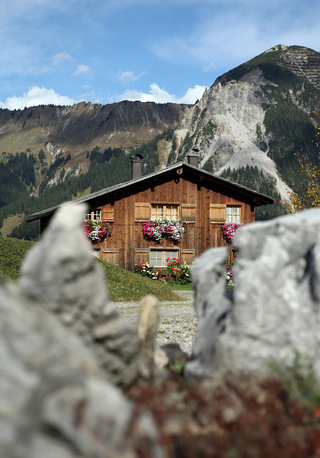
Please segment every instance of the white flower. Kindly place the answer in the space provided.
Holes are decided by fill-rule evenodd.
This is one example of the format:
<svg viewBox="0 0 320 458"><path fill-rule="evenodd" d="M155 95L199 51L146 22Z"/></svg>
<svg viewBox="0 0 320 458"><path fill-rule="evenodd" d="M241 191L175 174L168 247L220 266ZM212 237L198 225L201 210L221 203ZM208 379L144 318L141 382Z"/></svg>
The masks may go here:
<svg viewBox="0 0 320 458"><path fill-rule="evenodd" d="M88 236L92 241L97 240L99 240L99 231L97 228L95 229L88 234Z"/></svg>

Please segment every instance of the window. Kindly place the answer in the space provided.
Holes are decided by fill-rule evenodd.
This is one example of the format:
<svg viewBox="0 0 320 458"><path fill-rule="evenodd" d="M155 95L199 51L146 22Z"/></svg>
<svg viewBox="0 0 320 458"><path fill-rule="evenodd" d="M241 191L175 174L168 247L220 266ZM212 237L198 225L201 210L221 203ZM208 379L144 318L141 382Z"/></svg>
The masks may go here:
<svg viewBox="0 0 320 458"><path fill-rule="evenodd" d="M176 250L151 250L150 253L150 264L154 267L166 267L168 263L168 261L173 259L174 258L178 258L178 251Z"/></svg>
<svg viewBox="0 0 320 458"><path fill-rule="evenodd" d="M163 204L152 204L151 209L151 220L165 219L174 220L178 220L178 205L172 204L165 205Z"/></svg>
<svg viewBox="0 0 320 458"><path fill-rule="evenodd" d="M92 220L97 221L101 220L101 210L93 210L85 215L85 219L88 220Z"/></svg>
<svg viewBox="0 0 320 458"><path fill-rule="evenodd" d="M241 220L240 215L241 217L240 211L241 207L237 206L227 206L226 211L226 223L240 223Z"/></svg>

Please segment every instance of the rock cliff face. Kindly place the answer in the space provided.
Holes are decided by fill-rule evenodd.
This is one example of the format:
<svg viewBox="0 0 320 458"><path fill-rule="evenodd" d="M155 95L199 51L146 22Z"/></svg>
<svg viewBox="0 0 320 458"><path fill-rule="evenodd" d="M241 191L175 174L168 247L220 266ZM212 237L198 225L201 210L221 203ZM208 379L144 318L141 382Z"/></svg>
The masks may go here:
<svg viewBox="0 0 320 458"><path fill-rule="evenodd" d="M176 132L182 144L182 134L187 135L194 140L193 145L199 148L201 155L200 167L203 167L206 163L211 162L213 171L219 174L228 168L235 169L248 166L257 167L273 177L276 181L277 188L283 198L287 198L288 187L279 176L275 162L268 156L268 152L261 149L258 145L259 141L257 137L259 135L264 139L267 145L269 140L264 123L265 111L263 107L267 100L261 93L257 94L257 85L263 84L263 76L256 72L252 75L257 81L226 82L224 86L220 82L205 93L201 101L195 106L189 109L188 114L181 122Z"/></svg>
<svg viewBox="0 0 320 458"><path fill-rule="evenodd" d="M267 51L260 56L221 76L196 105L188 109L175 132L178 148L176 157L183 155L196 146L200 151L202 167L206 166L218 175L228 168L235 169L248 166L257 167L275 180L276 187L282 198L287 200L290 187L280 176L289 165L299 146L299 136L294 134L295 122L286 115L294 111L297 118L303 118L305 123L313 125L312 113L319 96L320 54L310 49L298 47L288 47L280 45ZM287 136L289 141L283 141L280 147L274 140Z"/></svg>

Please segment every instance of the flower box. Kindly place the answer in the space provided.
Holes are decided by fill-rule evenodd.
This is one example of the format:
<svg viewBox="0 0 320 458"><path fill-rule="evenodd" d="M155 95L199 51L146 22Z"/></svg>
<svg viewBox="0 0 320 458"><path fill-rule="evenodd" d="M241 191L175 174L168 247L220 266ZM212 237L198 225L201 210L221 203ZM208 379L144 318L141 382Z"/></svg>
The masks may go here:
<svg viewBox="0 0 320 458"><path fill-rule="evenodd" d="M222 228L223 237L227 242L231 244L234 237L237 231L241 225L239 224L231 223L227 223L229 224L225 224Z"/></svg>
<svg viewBox="0 0 320 458"><path fill-rule="evenodd" d="M142 223L143 231L144 235L147 239L152 240L159 242L161 239L166 238L173 242L178 242L182 239L184 232L184 228L182 222L180 221L164 219L165 220L152 220Z"/></svg>
<svg viewBox="0 0 320 458"><path fill-rule="evenodd" d="M109 224L105 221L100 221L88 220L84 222L83 229L85 234L89 239L93 243L102 241L106 238L111 236L112 234L111 228Z"/></svg>

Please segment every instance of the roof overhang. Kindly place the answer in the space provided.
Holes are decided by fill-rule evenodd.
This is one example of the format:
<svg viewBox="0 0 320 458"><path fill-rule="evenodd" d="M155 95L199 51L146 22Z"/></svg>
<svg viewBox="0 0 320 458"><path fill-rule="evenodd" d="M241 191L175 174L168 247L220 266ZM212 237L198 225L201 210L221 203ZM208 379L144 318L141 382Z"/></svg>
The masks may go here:
<svg viewBox="0 0 320 458"><path fill-rule="evenodd" d="M100 197L111 194L126 188L135 187L141 183L148 183L149 180L155 180L175 170L178 176L183 176L184 173L190 173L198 178L200 183L204 180L211 182L237 192L250 199L252 203L252 205L257 206L275 204L274 199L269 196L262 194L238 184L234 183L229 180L219 177L211 173L205 171L199 168L183 162L179 162L158 171L109 187L68 202L75 204L89 202ZM28 216L26 221L30 222L50 216L63 204L61 204L32 214Z"/></svg>

